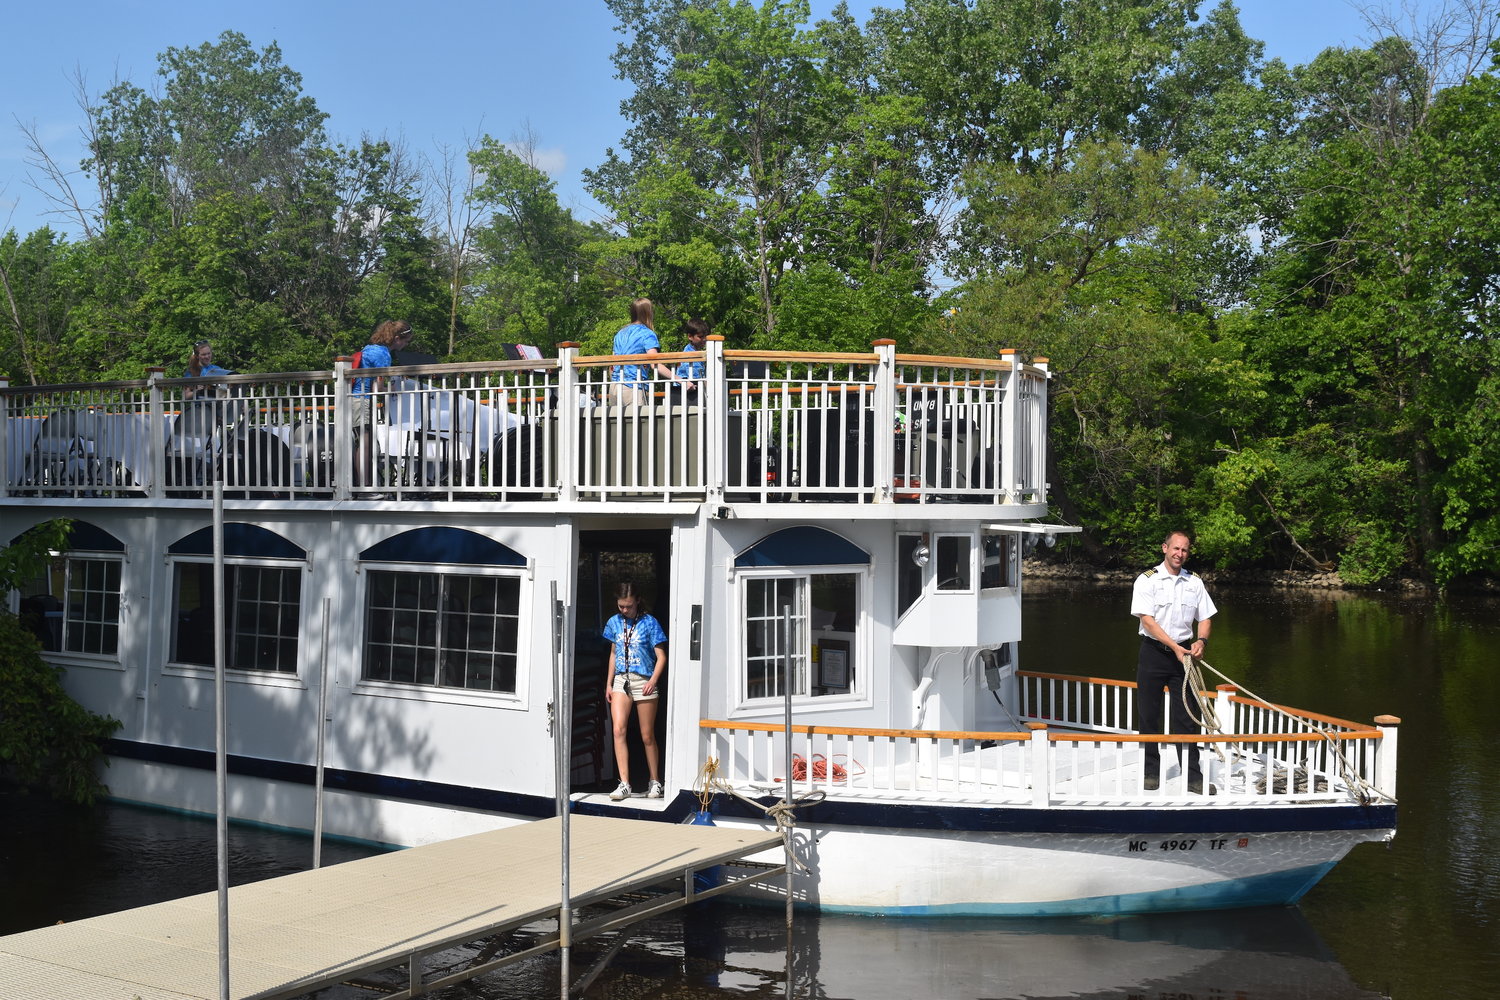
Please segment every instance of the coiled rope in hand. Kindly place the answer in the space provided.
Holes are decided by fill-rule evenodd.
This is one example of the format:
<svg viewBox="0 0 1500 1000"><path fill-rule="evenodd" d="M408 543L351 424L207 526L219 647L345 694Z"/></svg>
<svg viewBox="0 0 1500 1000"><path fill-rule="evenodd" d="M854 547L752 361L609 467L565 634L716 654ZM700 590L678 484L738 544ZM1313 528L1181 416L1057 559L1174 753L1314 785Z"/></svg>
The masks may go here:
<svg viewBox="0 0 1500 1000"><path fill-rule="evenodd" d="M1182 697L1184 707L1192 719L1208 734L1226 735L1218 723L1218 717L1211 703L1211 696L1205 693L1208 686L1201 670L1206 669L1237 689L1240 693L1261 706L1321 736L1338 765L1338 774L1363 806L1382 794L1360 775L1349 760L1331 728L1315 721L1293 714L1261 697L1240 682L1219 671L1205 660L1193 658L1188 652L1180 657L1185 673ZM1213 747L1221 762L1228 768L1228 760L1220 742L1214 742ZM1265 780L1274 782L1274 777L1268 773ZM1289 772L1287 779L1289 791L1292 779Z"/></svg>

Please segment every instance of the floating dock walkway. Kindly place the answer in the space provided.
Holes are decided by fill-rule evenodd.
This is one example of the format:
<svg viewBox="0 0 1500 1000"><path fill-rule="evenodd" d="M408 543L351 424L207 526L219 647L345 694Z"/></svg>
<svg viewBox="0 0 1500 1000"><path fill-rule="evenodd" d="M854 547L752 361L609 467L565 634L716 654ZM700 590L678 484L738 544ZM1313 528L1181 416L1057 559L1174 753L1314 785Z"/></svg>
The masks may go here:
<svg viewBox="0 0 1500 1000"><path fill-rule="evenodd" d="M299 996L330 985L404 965L409 966L407 998L561 947L561 819L553 818L230 888L230 996L258 1000ZM217 891L0 938L0 989L8 1000L217 1000L219 993ZM783 864L744 866L715 888L695 890L695 874L718 865L732 866L784 843L775 833L575 815L570 818L571 943L617 929L701 899L785 873ZM424 981L425 956L548 920L554 925L520 950Z"/></svg>

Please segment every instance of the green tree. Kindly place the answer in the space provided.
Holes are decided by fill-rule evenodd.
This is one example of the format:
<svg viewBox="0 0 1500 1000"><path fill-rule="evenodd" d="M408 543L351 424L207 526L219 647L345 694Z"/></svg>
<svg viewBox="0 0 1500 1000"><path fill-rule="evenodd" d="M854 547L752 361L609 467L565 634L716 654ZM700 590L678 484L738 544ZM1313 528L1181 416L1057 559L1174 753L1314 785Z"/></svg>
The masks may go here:
<svg viewBox="0 0 1500 1000"><path fill-rule="evenodd" d="M1333 444L1354 466L1378 470L1377 483L1397 478L1407 486L1380 496L1368 489L1324 511L1324 527L1336 549L1349 555L1340 572L1356 580L1377 580L1412 562L1440 586L1468 573L1500 568L1493 544L1500 504L1493 482L1497 427L1493 415L1495 344L1492 281L1500 203L1496 190L1497 82L1493 71L1433 95L1419 53L1396 40L1387 40L1368 53L1329 51L1303 77L1319 85L1314 98L1326 139L1301 163L1296 180L1301 193L1281 227L1286 236L1260 289L1267 314L1253 350L1285 376L1278 389L1286 412L1330 426Z"/></svg>
<svg viewBox="0 0 1500 1000"><path fill-rule="evenodd" d="M44 789L59 799L88 804L105 791L98 777L103 742L119 728L119 721L87 712L67 695L60 682L62 670L44 661L35 635L11 612L0 607L0 769L22 785ZM41 524L0 550L0 593L7 593L45 568L49 550L62 547L72 524L59 520Z"/></svg>
<svg viewBox="0 0 1500 1000"><path fill-rule="evenodd" d="M473 241L479 260L472 265L471 287L463 316L471 333L460 349L460 356L478 358L504 357L500 345L522 343L549 349L558 342L582 340L595 324L602 306L602 291L592 246L603 235L578 221L558 203L552 180L529 160L530 144L523 147L526 157L487 135L469 155L470 165L478 179L469 199L488 220L475 230Z"/></svg>
<svg viewBox="0 0 1500 1000"><path fill-rule="evenodd" d="M809 27L806 2L768 2L612 0L609 5L630 38L616 51L616 67L637 89L623 107L630 126L622 150L589 175L598 196L614 211L624 238L613 250L613 262L631 265L633 284L660 299L703 302L722 331L747 317L756 346L811 346L829 342L867 346L872 315L906 323L922 306L934 229L923 224L926 181L913 154L918 117L915 102L881 94L870 86L866 40L842 7L831 20ZM869 311L862 306L884 302L895 286L911 301L904 308ZM831 308L807 298L831 292L849 308ZM814 325L782 329L784 313ZM716 272L708 296L690 290Z"/></svg>

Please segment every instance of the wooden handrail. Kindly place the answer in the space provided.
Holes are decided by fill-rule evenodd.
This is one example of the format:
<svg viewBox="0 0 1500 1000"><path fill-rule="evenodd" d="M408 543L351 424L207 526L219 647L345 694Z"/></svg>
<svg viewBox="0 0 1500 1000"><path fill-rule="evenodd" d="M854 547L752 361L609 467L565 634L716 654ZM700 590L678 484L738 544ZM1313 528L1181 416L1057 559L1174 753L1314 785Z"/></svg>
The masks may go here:
<svg viewBox="0 0 1500 1000"><path fill-rule="evenodd" d="M1295 708L1260 701L1241 695L1230 695L1230 701L1236 704L1282 712L1297 718L1344 727L1361 732L1374 731L1374 726ZM1116 687L1137 688L1136 682L1132 681L1021 670L1017 670L1017 676ZM1204 691L1200 694L1211 698L1215 697L1215 691Z"/></svg>
<svg viewBox="0 0 1500 1000"><path fill-rule="evenodd" d="M1068 742L1199 743L1313 742L1329 738L1341 740L1382 738L1383 732L1373 728L1367 731L1324 733L1268 734L1152 734L1064 732L1048 730L1048 741ZM963 740L1001 742L1014 741L1023 742L1031 738L1028 732L943 731L803 725L793 725L790 730L796 735L855 736L901 739ZM700 729L778 733L786 731L786 727L780 723L719 720L700 720Z"/></svg>
<svg viewBox="0 0 1500 1000"><path fill-rule="evenodd" d="M1029 733L1008 733L865 728L857 727L837 727L806 725L793 725L791 729L793 733L804 735L839 735L902 738L973 740L1029 740ZM783 732L787 728L781 723L742 722L723 720L700 720L700 729L722 729L759 732Z"/></svg>
<svg viewBox="0 0 1500 1000"><path fill-rule="evenodd" d="M907 354L895 354L894 361L898 364L905 364L962 367L1000 371L1009 371L1012 367L1012 362L998 359L977 359L952 356L934 356Z"/></svg>
<svg viewBox="0 0 1500 1000"><path fill-rule="evenodd" d="M874 353L832 352L790 352L766 350L725 350L724 354L725 360L759 360L797 362L806 361L821 361L853 362L874 364L879 362L879 355Z"/></svg>
<svg viewBox="0 0 1500 1000"><path fill-rule="evenodd" d="M1081 682L1106 686L1114 686L1135 688L1135 681L1129 681L1094 677L1024 670L1017 670L1016 675L1022 677L1057 680L1073 682Z"/></svg>

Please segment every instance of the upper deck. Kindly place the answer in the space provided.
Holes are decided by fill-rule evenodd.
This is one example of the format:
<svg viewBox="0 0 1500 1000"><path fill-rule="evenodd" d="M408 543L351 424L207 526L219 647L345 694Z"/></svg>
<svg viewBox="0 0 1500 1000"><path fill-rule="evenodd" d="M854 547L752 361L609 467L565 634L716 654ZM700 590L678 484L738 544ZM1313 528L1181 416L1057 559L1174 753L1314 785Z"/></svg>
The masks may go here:
<svg viewBox="0 0 1500 1000"><path fill-rule="evenodd" d="M580 356L576 345L562 344L556 359L358 369L341 359L332 371L173 379L154 369L145 380L30 387L0 386L0 502L65 497L67 503L207 502L217 482L228 496L274 503L391 499L439 503L541 501L571 505L701 503L751 506L839 502L876 514L876 505L931 504L923 516L973 516L974 510L938 506L959 503L1008 508L984 516L1035 516L1045 510L1047 360L1025 363L1012 351L990 360L896 354L893 342L879 341L868 354L728 351L716 336L702 353L660 353L651 360L674 368L681 361L703 362L706 372L695 394L658 379L643 405L607 404L611 367L643 358ZM363 397L356 382L374 379Z"/></svg>

